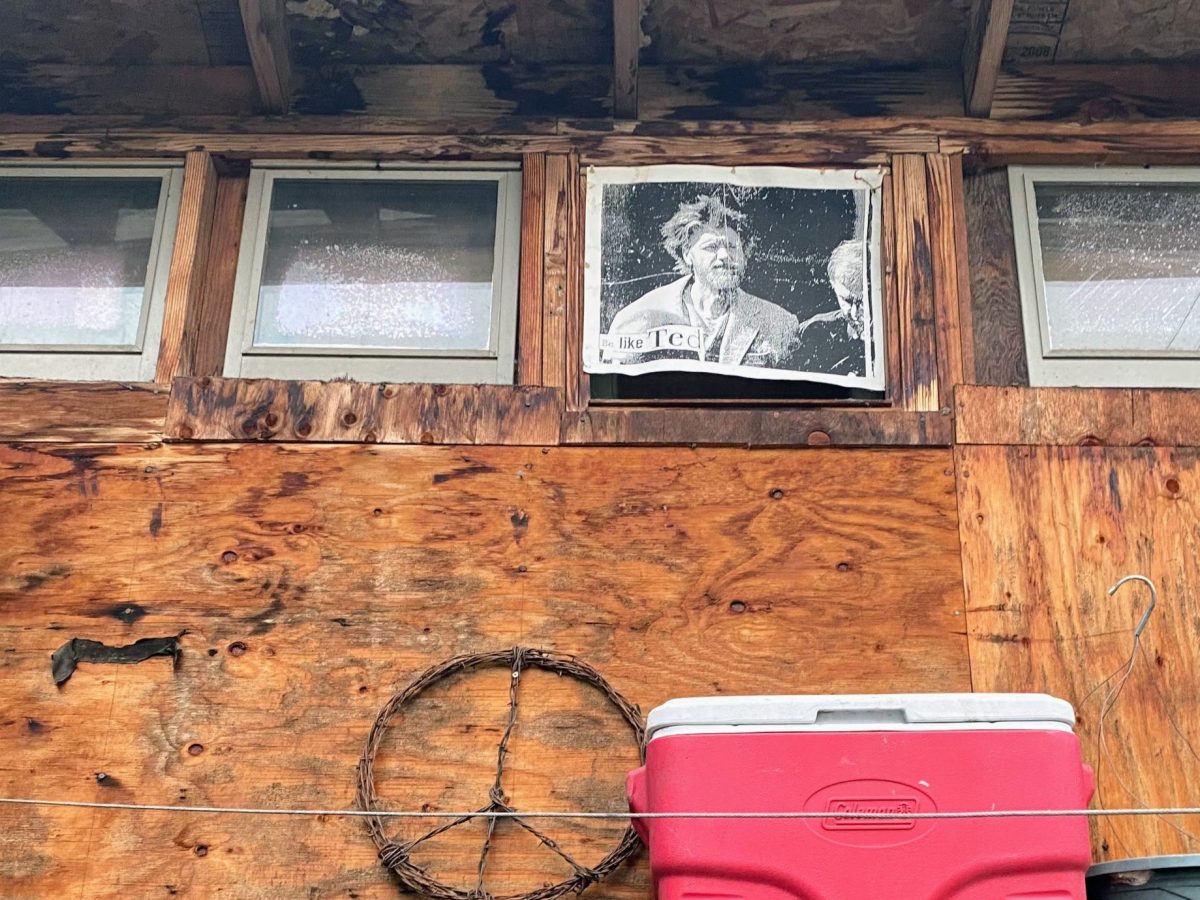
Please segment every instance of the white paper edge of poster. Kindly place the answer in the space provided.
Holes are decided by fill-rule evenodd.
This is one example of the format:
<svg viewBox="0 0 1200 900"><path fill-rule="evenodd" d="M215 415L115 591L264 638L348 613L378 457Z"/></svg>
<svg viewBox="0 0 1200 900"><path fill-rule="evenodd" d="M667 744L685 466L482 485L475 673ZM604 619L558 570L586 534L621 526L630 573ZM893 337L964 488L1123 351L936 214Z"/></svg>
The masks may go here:
<svg viewBox="0 0 1200 900"><path fill-rule="evenodd" d="M701 165L666 165L627 167L588 167L587 172L584 273L583 371L595 374L640 374L662 371L692 371L768 380L809 381L870 390L884 390L885 383L879 355L883 347L883 311L881 249L881 197L884 174L883 169L798 169L774 166L728 167ZM684 359L673 359L631 364L600 362L600 304L602 291L600 259L604 185L646 182L703 182L751 187L783 187L801 189L868 190L870 212L868 245L871 249L870 273L871 279L870 303L865 305L864 345L868 372L862 376L845 376L826 373L772 369Z"/></svg>

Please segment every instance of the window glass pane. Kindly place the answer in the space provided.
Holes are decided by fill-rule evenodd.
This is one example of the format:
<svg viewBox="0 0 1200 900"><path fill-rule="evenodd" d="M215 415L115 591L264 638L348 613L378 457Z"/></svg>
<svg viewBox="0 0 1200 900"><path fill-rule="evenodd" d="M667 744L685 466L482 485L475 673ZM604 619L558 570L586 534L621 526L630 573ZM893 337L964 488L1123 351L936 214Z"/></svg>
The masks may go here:
<svg viewBox="0 0 1200 900"><path fill-rule="evenodd" d="M1051 351L1200 351L1200 184L1074 184L1042 182L1034 185Z"/></svg>
<svg viewBox="0 0 1200 900"><path fill-rule="evenodd" d="M0 177L0 345L77 345L136 346L146 297L145 285L162 182L161 178Z"/></svg>
<svg viewBox="0 0 1200 900"><path fill-rule="evenodd" d="M497 211L496 181L374 181L278 179L274 182L254 337L255 347L487 350L491 344L492 288Z"/></svg>

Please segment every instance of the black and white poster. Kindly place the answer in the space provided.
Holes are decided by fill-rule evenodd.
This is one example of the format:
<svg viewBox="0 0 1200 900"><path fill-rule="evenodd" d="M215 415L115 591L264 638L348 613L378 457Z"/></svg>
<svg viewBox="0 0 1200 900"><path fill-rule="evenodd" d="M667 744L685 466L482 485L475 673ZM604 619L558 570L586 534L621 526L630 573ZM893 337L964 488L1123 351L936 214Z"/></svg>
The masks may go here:
<svg viewBox="0 0 1200 900"><path fill-rule="evenodd" d="M696 371L765 379L805 380L873 390L883 389L882 299L879 248L881 171L671 165L621 168L593 168L588 171L585 261L584 367L587 372L637 374L661 371Z"/></svg>

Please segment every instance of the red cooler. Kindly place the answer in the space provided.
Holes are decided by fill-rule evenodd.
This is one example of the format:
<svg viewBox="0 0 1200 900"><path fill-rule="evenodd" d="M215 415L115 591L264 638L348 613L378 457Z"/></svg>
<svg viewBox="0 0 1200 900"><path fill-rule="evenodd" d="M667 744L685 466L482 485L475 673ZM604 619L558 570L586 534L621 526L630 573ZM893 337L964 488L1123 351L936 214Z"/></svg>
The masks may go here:
<svg viewBox="0 0 1200 900"><path fill-rule="evenodd" d="M822 819L637 819L634 824L647 846L658 900L1064 900L1085 898L1084 875L1091 861L1088 821L1083 817L934 820L902 817L914 813L993 810L1082 809L1093 795L1092 771L1082 763L1070 704L1045 695L1007 694L716 697L672 700L650 713L645 766L630 773L627 789L633 812L824 812ZM900 818L866 819L862 813L893 813Z"/></svg>

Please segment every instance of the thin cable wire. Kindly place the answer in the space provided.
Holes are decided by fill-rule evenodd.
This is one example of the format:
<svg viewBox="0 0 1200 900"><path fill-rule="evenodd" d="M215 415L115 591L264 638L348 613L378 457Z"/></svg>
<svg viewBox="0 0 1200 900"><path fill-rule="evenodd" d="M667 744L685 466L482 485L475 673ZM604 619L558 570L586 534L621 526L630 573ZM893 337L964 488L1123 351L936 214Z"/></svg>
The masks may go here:
<svg viewBox="0 0 1200 900"><path fill-rule="evenodd" d="M624 811L503 811L499 810L455 811L398 811L347 809L310 809L164 805L0 797L0 805L35 806L230 815L357 817L373 816L403 819L511 818L648 820L659 819L770 819L941 820L1058 817L1091 817L1178 815L1200 815L1200 807L1158 808L1008 810L990 810L914 813L877 812L843 813L828 811L670 811L637 813Z"/></svg>

